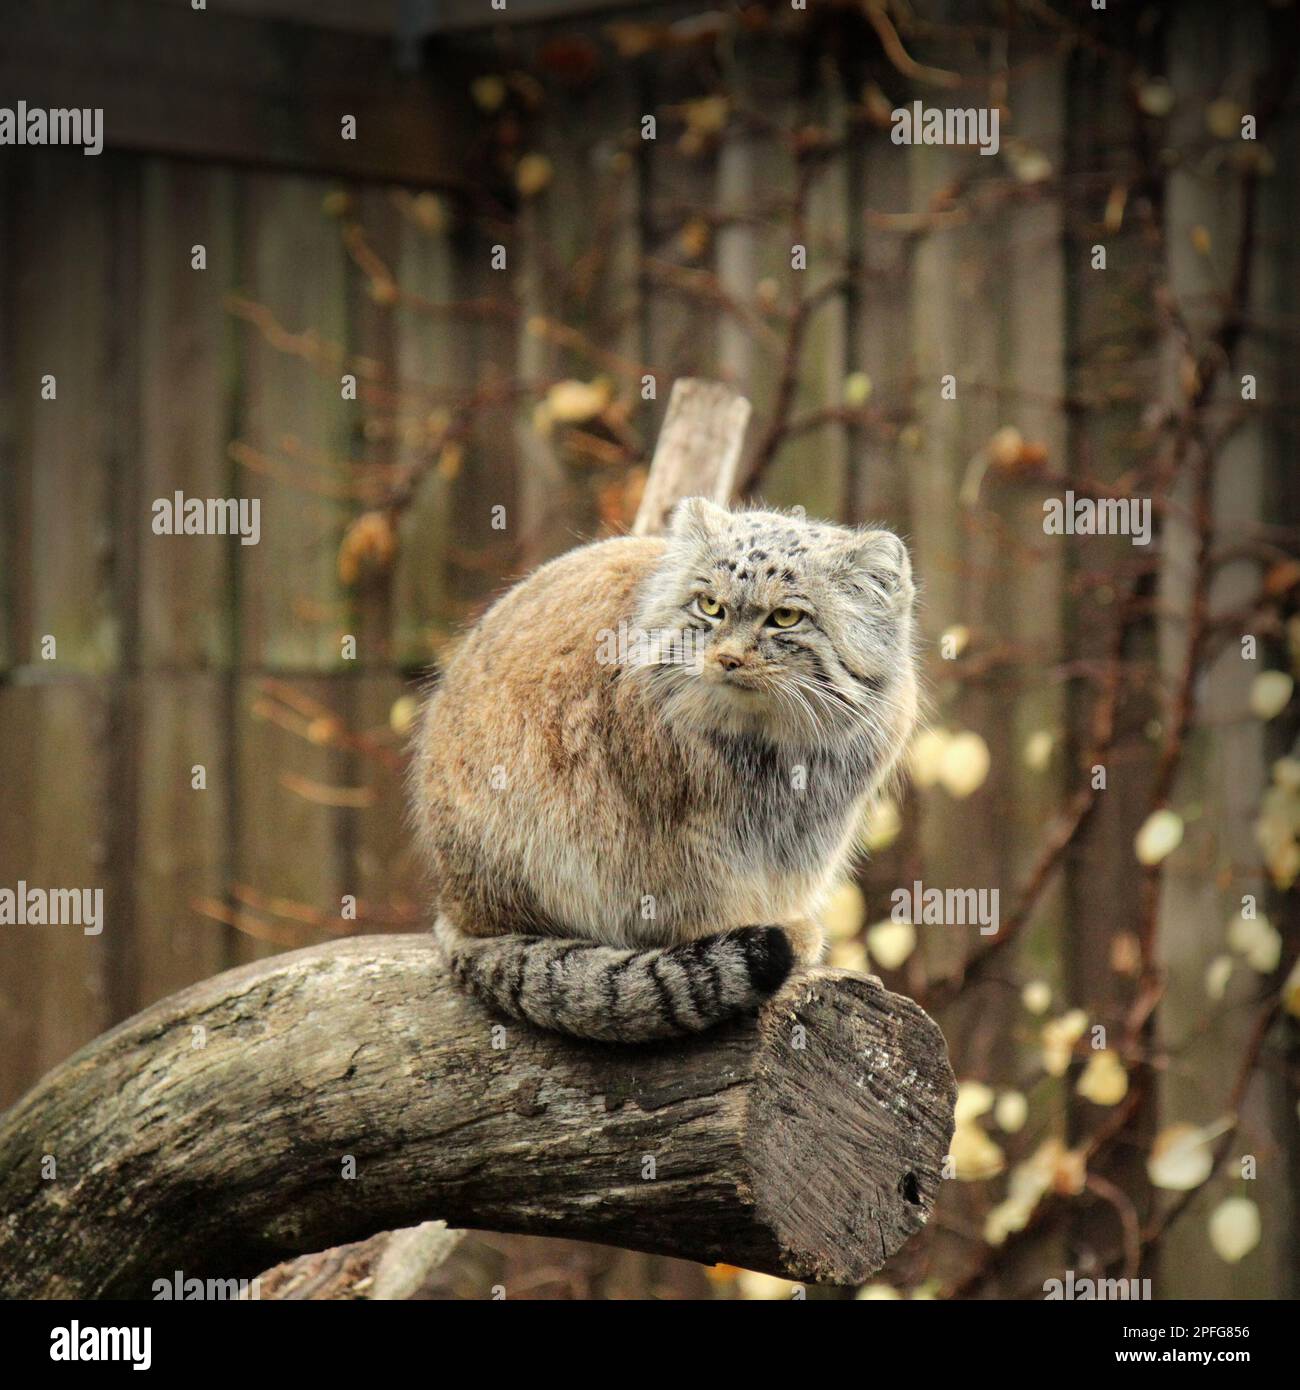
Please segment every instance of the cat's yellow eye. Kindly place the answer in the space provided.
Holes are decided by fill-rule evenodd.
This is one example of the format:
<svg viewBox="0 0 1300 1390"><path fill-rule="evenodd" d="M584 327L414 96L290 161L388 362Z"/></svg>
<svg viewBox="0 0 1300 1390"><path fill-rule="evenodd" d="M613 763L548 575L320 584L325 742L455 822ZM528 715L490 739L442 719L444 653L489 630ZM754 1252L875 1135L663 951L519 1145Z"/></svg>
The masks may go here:
<svg viewBox="0 0 1300 1390"><path fill-rule="evenodd" d="M801 611L796 609L784 607L775 609L770 613L770 621L779 628L791 628L799 622L803 615Z"/></svg>
<svg viewBox="0 0 1300 1390"><path fill-rule="evenodd" d="M702 594L697 596L697 604L701 612L706 616L712 617L719 616L722 611L722 605L715 599L707 595Z"/></svg>

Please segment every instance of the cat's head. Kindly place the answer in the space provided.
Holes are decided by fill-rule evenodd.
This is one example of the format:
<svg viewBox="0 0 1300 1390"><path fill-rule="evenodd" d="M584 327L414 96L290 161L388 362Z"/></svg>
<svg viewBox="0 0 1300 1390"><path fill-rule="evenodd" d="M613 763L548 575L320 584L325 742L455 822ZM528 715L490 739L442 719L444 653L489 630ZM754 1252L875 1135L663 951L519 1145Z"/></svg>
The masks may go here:
<svg viewBox="0 0 1300 1390"><path fill-rule="evenodd" d="M670 520L665 554L639 595L636 625L661 639L651 652L649 688L675 721L732 732L765 732L776 738L822 742L867 728L879 733L884 722L911 725L916 703L912 619L914 592L909 556L903 542L889 530L849 528L804 520L802 514L759 510L730 511L699 497L681 502Z"/></svg>

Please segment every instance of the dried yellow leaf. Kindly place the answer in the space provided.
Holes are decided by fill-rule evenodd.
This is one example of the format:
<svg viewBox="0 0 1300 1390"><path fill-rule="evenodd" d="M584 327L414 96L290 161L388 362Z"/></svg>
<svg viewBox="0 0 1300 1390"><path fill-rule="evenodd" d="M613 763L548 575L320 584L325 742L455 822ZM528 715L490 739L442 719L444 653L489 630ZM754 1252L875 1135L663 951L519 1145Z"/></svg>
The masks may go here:
<svg viewBox="0 0 1300 1390"><path fill-rule="evenodd" d="M1261 1222L1259 1210L1253 1201L1245 1197L1233 1197L1224 1200L1216 1207L1209 1218L1208 1229L1211 1246L1221 1259L1230 1264L1237 1263L1258 1246L1261 1235Z"/></svg>
<svg viewBox="0 0 1300 1390"><path fill-rule="evenodd" d="M1206 968L1205 977L1205 987L1207 996L1214 1001L1220 1001L1224 998L1233 969L1233 961L1230 955L1222 954L1213 959Z"/></svg>
<svg viewBox="0 0 1300 1390"><path fill-rule="evenodd" d="M521 196L527 198L537 195L549 185L553 177L553 168L551 162L544 154L530 153L522 156L516 165L515 174L516 187Z"/></svg>
<svg viewBox="0 0 1300 1390"><path fill-rule="evenodd" d="M897 804L890 798L885 798L867 809L863 816L859 832L860 843L870 853L877 853L892 845L901 831L901 816Z"/></svg>
<svg viewBox="0 0 1300 1390"><path fill-rule="evenodd" d="M915 927L908 921L885 920L868 929L867 936L867 947L870 957L884 969L897 969L905 962L915 949L917 937Z"/></svg>
<svg viewBox="0 0 1300 1390"><path fill-rule="evenodd" d="M503 79L494 75L485 75L474 80L471 84L471 95L476 105L484 111L493 112L500 108L507 96L507 87Z"/></svg>
<svg viewBox="0 0 1300 1390"><path fill-rule="evenodd" d="M1140 863L1150 866L1160 863L1179 846L1183 838L1184 822L1178 814L1167 808L1154 811L1143 823L1135 837L1135 853Z"/></svg>
<svg viewBox="0 0 1300 1390"><path fill-rule="evenodd" d="M1244 957L1252 969L1261 974L1271 974L1277 967L1280 960L1283 943L1281 936L1264 914L1249 918L1239 913L1230 921L1227 930L1227 942L1231 950Z"/></svg>
<svg viewBox="0 0 1300 1390"><path fill-rule="evenodd" d="M1050 985L1046 982L1041 980L1029 981L1023 988L1021 995L1022 1004L1029 1013L1036 1015L1040 1015L1046 1012L1051 1003L1052 993Z"/></svg>
<svg viewBox="0 0 1300 1390"><path fill-rule="evenodd" d="M1145 114L1157 117L1167 116L1173 108L1175 99L1172 87L1164 79L1153 79L1144 84L1137 93L1139 107Z"/></svg>
<svg viewBox="0 0 1300 1390"><path fill-rule="evenodd" d="M1094 1054L1089 1060L1078 1080L1076 1090L1079 1095L1097 1105L1109 1106L1118 1104L1128 1092L1128 1078L1125 1068L1116 1053L1110 1050L1103 1050Z"/></svg>
<svg viewBox="0 0 1300 1390"><path fill-rule="evenodd" d="M867 373L859 371L852 373L845 378L843 389L843 398L846 404L854 408L863 406L871 396L873 388L872 380Z"/></svg>
<svg viewBox="0 0 1300 1390"><path fill-rule="evenodd" d="M600 415L609 404L612 396L612 386L606 378L598 378L589 383L571 379L558 382L550 388L545 403L551 420L572 424L583 423Z"/></svg>
<svg viewBox="0 0 1300 1390"><path fill-rule="evenodd" d="M1029 736L1024 745L1023 756L1025 764L1031 771L1042 773L1049 766L1055 742L1055 736L1050 730L1037 730Z"/></svg>
<svg viewBox="0 0 1300 1390"><path fill-rule="evenodd" d="M1028 1117L1028 1100L1020 1091L1008 1090L999 1095L994 1108L994 1118L1000 1129L1007 1133L1016 1133L1023 1129Z"/></svg>
<svg viewBox="0 0 1300 1390"><path fill-rule="evenodd" d="M1240 135L1242 110L1239 104L1231 99L1220 98L1207 105L1205 115L1207 129L1218 139L1231 139Z"/></svg>
<svg viewBox="0 0 1300 1390"><path fill-rule="evenodd" d="M1210 1146L1212 1136L1208 1131L1190 1123L1180 1122L1166 1127L1157 1134L1147 1161L1148 1177L1154 1186L1171 1191L1189 1191L1199 1186L1212 1174L1213 1158Z"/></svg>
<svg viewBox="0 0 1300 1390"><path fill-rule="evenodd" d="M1262 721L1270 720L1282 712L1290 702L1294 691L1295 680L1287 671L1271 670L1260 673L1252 683L1249 699L1250 712Z"/></svg>
<svg viewBox="0 0 1300 1390"><path fill-rule="evenodd" d="M953 798L964 799L978 789L986 779L990 766L990 754L986 743L979 734L968 731L953 736L944 748L939 770L939 780Z"/></svg>
<svg viewBox="0 0 1300 1390"><path fill-rule="evenodd" d="M390 708L389 719L390 728L400 736L405 736L413 725L419 706L417 698L409 695L404 695L397 698Z"/></svg>
<svg viewBox="0 0 1300 1390"><path fill-rule="evenodd" d="M914 781L923 788L933 786L938 780L943 757L951 736L945 729L924 729L913 738L910 751Z"/></svg>
<svg viewBox="0 0 1300 1390"><path fill-rule="evenodd" d="M1082 1009L1075 1008L1045 1024L1041 1030L1042 1060L1047 1074L1058 1077L1064 1075L1072 1059L1074 1047L1087 1029L1088 1017Z"/></svg>
<svg viewBox="0 0 1300 1390"><path fill-rule="evenodd" d="M1002 1150L973 1120L956 1126L949 1149L949 1155L954 1175L960 1181L984 1181L996 1176L1003 1171L1006 1162Z"/></svg>

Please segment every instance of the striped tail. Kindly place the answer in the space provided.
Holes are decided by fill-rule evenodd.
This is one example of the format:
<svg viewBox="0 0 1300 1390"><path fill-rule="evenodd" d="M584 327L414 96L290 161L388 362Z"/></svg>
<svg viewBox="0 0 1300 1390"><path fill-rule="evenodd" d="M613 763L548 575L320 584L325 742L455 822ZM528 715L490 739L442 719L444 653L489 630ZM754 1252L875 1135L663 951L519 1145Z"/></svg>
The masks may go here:
<svg viewBox="0 0 1300 1390"><path fill-rule="evenodd" d="M736 1014L752 1011L785 981L794 961L789 938L779 927L748 927L658 949L622 949L579 940L513 934L489 937L467 936L442 917L433 930L460 986L506 1015L567 1035L607 1041L638 1042L677 1037L703 1031Z"/></svg>

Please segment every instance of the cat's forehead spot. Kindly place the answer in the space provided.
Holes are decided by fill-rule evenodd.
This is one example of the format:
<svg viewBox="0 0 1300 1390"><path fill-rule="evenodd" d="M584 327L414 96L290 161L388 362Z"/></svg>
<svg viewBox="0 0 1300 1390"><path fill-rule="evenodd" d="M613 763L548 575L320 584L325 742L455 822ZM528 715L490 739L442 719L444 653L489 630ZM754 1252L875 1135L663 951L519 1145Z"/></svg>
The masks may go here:
<svg viewBox="0 0 1300 1390"><path fill-rule="evenodd" d="M822 527L791 524L787 518L774 517L769 519L738 518L732 521L719 538L720 548L733 555L759 561L766 559L771 552L800 553L806 550L808 541L816 542L822 538Z"/></svg>
<svg viewBox="0 0 1300 1390"><path fill-rule="evenodd" d="M844 528L816 523L778 513L744 513L733 515L716 527L708 543L707 563L712 570L719 598L731 605L778 605L786 594L804 592L821 577L823 555L830 557L839 550Z"/></svg>

